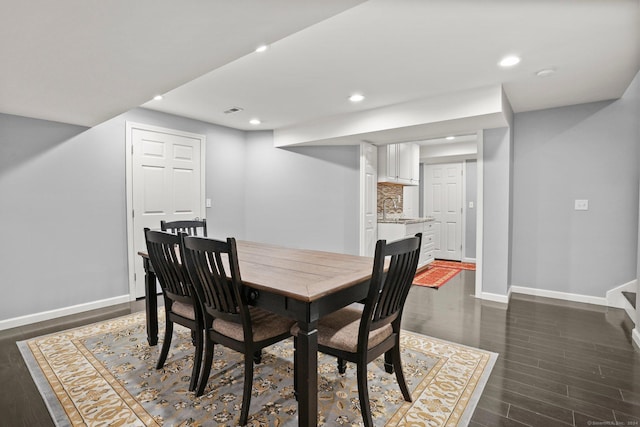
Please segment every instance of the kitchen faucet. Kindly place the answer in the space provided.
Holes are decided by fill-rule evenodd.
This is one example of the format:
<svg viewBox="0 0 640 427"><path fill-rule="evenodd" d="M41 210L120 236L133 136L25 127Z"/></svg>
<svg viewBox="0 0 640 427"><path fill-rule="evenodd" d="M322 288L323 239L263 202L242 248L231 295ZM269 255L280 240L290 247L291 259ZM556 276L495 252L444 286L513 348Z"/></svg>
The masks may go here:
<svg viewBox="0 0 640 427"><path fill-rule="evenodd" d="M383 221L387 221L386 203L388 200L392 201L394 210L396 207L397 209L397 202L396 198L394 198L388 197L383 200Z"/></svg>

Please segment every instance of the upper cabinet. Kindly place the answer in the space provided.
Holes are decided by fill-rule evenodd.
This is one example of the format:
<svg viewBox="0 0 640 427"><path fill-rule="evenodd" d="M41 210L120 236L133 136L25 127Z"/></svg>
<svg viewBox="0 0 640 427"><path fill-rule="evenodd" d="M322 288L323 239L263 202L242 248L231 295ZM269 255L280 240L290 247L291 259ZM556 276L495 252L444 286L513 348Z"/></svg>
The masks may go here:
<svg viewBox="0 0 640 427"><path fill-rule="evenodd" d="M405 185L419 185L419 145L415 143L399 143L397 144L390 144L378 147L378 182L395 183Z"/></svg>

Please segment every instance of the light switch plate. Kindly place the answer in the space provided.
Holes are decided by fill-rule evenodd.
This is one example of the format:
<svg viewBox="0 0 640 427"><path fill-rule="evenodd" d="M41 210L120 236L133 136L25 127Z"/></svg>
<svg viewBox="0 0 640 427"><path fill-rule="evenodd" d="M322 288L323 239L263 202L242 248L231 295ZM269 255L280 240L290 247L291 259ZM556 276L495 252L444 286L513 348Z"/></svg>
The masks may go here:
<svg viewBox="0 0 640 427"><path fill-rule="evenodd" d="M212 202L210 198L207 198L205 201L206 208L210 208L212 206Z"/></svg>
<svg viewBox="0 0 640 427"><path fill-rule="evenodd" d="M588 210L588 200L575 200L575 205L574 209L577 210L584 210L584 211Z"/></svg>

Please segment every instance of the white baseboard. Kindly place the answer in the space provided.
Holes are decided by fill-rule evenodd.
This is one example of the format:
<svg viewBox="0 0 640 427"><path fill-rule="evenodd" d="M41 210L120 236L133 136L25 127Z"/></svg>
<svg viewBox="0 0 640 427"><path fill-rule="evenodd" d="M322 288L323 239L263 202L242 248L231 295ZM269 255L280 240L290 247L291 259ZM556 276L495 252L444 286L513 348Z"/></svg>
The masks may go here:
<svg viewBox="0 0 640 427"><path fill-rule="evenodd" d="M640 350L640 331L637 326L632 330L632 335L633 341Z"/></svg>
<svg viewBox="0 0 640 427"><path fill-rule="evenodd" d="M480 296L481 299L491 301L508 304L509 300L509 296L508 295L504 295L485 292L482 292Z"/></svg>
<svg viewBox="0 0 640 427"><path fill-rule="evenodd" d="M634 325L637 325L636 320L636 313L634 309L631 305L630 303L627 303L625 307L623 308L627 314L628 316L632 321Z"/></svg>
<svg viewBox="0 0 640 427"><path fill-rule="evenodd" d="M604 297L599 297L577 294L562 292L540 289L521 286L511 286L510 293L519 293L528 295L545 297L564 300L599 305L604 306L608 306L607 299Z"/></svg>
<svg viewBox="0 0 640 427"><path fill-rule="evenodd" d="M636 292L637 288L637 280L633 280L629 282L607 291L606 296L607 304L611 307L622 308L626 308L630 305L626 299L622 294L623 291Z"/></svg>
<svg viewBox="0 0 640 427"><path fill-rule="evenodd" d="M0 330L4 330L29 324L53 319L64 316L109 306L130 301L130 297L128 294L120 296L86 303L85 303L32 314L3 320L0 320Z"/></svg>
<svg viewBox="0 0 640 427"><path fill-rule="evenodd" d="M464 258L463 257L462 262L469 263L476 263L476 258Z"/></svg>

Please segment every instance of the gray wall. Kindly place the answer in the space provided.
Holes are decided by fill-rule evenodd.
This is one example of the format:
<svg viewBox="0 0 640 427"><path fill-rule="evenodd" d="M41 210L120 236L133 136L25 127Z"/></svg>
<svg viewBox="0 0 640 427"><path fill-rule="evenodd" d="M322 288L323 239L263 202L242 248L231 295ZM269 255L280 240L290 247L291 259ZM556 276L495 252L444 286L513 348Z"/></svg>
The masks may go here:
<svg viewBox="0 0 640 427"><path fill-rule="evenodd" d="M357 147L312 147L286 150L274 148L271 132L245 132L144 109L135 109L90 129L58 123L0 114L0 217L8 226L3 232L4 243L0 249L1 292L6 295L10 288L12 297L0 299L0 320L48 311L120 296L128 294L125 171L125 122L130 121L206 135L206 196L212 199L212 207L206 210L211 236L269 241L291 246L302 246L351 253L358 252L358 218L359 184Z"/></svg>
<svg viewBox="0 0 640 427"><path fill-rule="evenodd" d="M358 254L359 246L359 154L358 146L304 147L281 149L274 148L272 134L268 132L251 132L247 139L247 187L245 193L247 236L249 240L275 243L289 246Z"/></svg>
<svg viewBox="0 0 640 427"><path fill-rule="evenodd" d="M632 120L635 120L636 126L636 136L638 155L638 169L640 172L640 71L636 76L631 86L627 91L626 96L627 99L631 99L635 98L635 113L632 112ZM638 303L640 294L640 233L638 237L637 259L636 282L636 310L635 333L636 331L635 340L636 344L640 346L638 335L640 335L640 304ZM639 234L640 232L640 214L639 216ZM640 205L639 207L639 214L640 212Z"/></svg>
<svg viewBox="0 0 640 427"><path fill-rule="evenodd" d="M638 76L634 82L621 99L609 102L602 102L517 114L515 118L514 177L514 234L512 284L517 285L591 296L604 297L608 290L637 278L638 254L638 121L639 117ZM574 211L574 199L589 199L589 211Z"/></svg>
<svg viewBox="0 0 640 427"><path fill-rule="evenodd" d="M212 234L351 253L358 253L358 225L359 183L357 147L311 147L274 149L270 132L244 132L138 108L90 129L57 123L0 114L0 217L8 226L3 231L4 244L0 248L0 291L13 297L0 300L0 320L121 296L128 293L125 198L125 124L127 120L207 135L206 195L214 201L207 213ZM621 100L516 114L513 139L506 128L484 131L484 292L506 295L510 284L596 296L638 277L638 242L640 99L638 77ZM573 199L589 199L590 211L574 212Z"/></svg>
<svg viewBox="0 0 640 427"><path fill-rule="evenodd" d="M483 183L483 239L482 274L483 292L500 295L507 295L510 284L509 280L510 276L511 216L511 180L512 158L512 136L509 128L483 130L483 166L484 170Z"/></svg>
<svg viewBox="0 0 640 427"><path fill-rule="evenodd" d="M207 138L207 195L214 200L214 208L207 211L214 231L221 230L244 237L244 197L244 132L142 109L136 109L90 129L58 123L0 114L0 217L5 224L11 224L3 232L4 243L0 249L1 290L6 293L10 288L12 297L0 299L0 320L116 297L128 294L125 173L125 120L205 134Z"/></svg>
<svg viewBox="0 0 640 427"><path fill-rule="evenodd" d="M0 247L0 290L3 296L0 300L0 320L43 311L127 294L124 174L124 126L115 139L109 137L117 131L112 123L86 130L75 126L1 114L0 120L0 217L3 223L3 243Z"/></svg>
<svg viewBox="0 0 640 427"><path fill-rule="evenodd" d="M466 214L465 237L465 253L463 254L464 258L471 259L476 259L477 207L477 160L465 160L465 167L466 172L465 177L465 186L466 192L464 201L465 205L464 207ZM474 208L469 208L469 202L473 202Z"/></svg>

